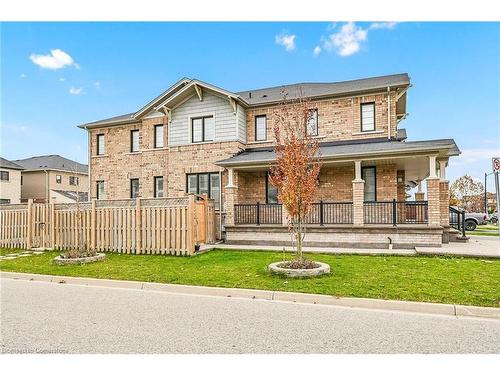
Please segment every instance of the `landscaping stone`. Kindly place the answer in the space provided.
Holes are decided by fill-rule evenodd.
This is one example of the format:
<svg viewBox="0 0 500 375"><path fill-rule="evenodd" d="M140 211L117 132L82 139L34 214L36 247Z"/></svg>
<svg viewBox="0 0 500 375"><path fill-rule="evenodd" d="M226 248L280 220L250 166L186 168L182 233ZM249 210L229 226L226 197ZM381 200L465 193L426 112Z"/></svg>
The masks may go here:
<svg viewBox="0 0 500 375"><path fill-rule="evenodd" d="M315 262L320 266L316 268L304 269L294 269L279 267L283 262L279 262L271 263L268 267L269 271L274 274L284 275L290 277L298 277L296 278L304 277L302 278L319 276L321 275L330 273L330 267L328 264L320 262Z"/></svg>
<svg viewBox="0 0 500 375"><path fill-rule="evenodd" d="M74 258L64 258L60 256L56 257L54 260L56 264L61 265L78 264L82 264L91 263L103 260L105 259L105 254L103 253L99 253L94 256L90 257Z"/></svg>

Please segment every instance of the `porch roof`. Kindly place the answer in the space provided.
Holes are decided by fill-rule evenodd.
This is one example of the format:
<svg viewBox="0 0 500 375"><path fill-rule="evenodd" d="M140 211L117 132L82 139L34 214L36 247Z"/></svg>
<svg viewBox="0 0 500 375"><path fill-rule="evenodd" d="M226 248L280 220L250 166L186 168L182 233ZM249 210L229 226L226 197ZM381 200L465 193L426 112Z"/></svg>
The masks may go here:
<svg viewBox="0 0 500 375"><path fill-rule="evenodd" d="M443 139L433 140L404 142L400 141L389 141L385 138L375 138L375 139L355 141L340 141L320 143L320 147L321 161L331 160L354 159L371 158L377 156L387 156L389 157L419 153L434 153L442 157L446 157L459 155L460 151L453 139ZM262 147L245 150L230 158L219 161L216 164L223 167L238 167L266 165L275 161L276 157L273 147Z"/></svg>

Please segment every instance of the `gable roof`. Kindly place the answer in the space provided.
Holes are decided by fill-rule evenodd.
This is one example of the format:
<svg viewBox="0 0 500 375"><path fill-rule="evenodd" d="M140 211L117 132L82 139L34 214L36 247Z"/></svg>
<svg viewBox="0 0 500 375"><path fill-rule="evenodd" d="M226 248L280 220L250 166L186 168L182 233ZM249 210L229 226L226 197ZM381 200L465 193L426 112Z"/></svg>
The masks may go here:
<svg viewBox="0 0 500 375"><path fill-rule="evenodd" d="M23 170L24 168L22 166L15 163L4 158L0 157L0 168L10 169Z"/></svg>
<svg viewBox="0 0 500 375"><path fill-rule="evenodd" d="M172 103L186 95L189 89L197 85L238 101L245 107L268 105L281 102L283 98L282 91L287 91L289 100L299 97L301 90L305 97L314 99L347 95L353 95L357 93L367 93L379 91L388 87L407 87L411 84L408 73L403 73L348 81L324 83L298 83L238 92L232 92L207 83L197 79L183 78L177 82L137 111L79 125L80 128L91 128L135 122L148 113L170 102Z"/></svg>
<svg viewBox="0 0 500 375"><path fill-rule="evenodd" d="M88 192L64 190L58 190L52 189L52 191L62 195L63 196L76 202L87 202L88 200Z"/></svg>
<svg viewBox="0 0 500 375"><path fill-rule="evenodd" d="M25 159L15 160L15 162L23 167L27 170L58 170L71 172L78 173L88 174L88 166L69 159L63 157L59 155L46 155L42 156L38 156L32 157Z"/></svg>

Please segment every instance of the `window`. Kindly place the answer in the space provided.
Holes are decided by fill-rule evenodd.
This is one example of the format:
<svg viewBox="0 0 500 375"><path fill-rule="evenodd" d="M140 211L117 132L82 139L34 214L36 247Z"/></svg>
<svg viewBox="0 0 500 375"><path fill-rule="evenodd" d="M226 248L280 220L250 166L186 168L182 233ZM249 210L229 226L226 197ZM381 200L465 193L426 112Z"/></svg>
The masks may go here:
<svg viewBox="0 0 500 375"><path fill-rule="evenodd" d="M60 184L61 182L62 184L62 176L60 175L56 175L56 183Z"/></svg>
<svg viewBox="0 0 500 375"><path fill-rule="evenodd" d="M318 136L318 110L316 109L312 109L309 111L309 115L306 129L309 136Z"/></svg>
<svg viewBox="0 0 500 375"><path fill-rule="evenodd" d="M157 125L155 126L154 127L154 148L162 148L164 147L163 136L163 125Z"/></svg>
<svg viewBox="0 0 500 375"><path fill-rule="evenodd" d="M79 184L79 178L74 176L70 176L69 179L69 184L74 186L78 186Z"/></svg>
<svg viewBox="0 0 500 375"><path fill-rule="evenodd" d="M214 198L216 208L220 208L220 177L218 173L200 173L198 174L187 174L187 184L186 189L187 193L198 194L207 194L209 198Z"/></svg>
<svg viewBox="0 0 500 375"><path fill-rule="evenodd" d="M9 199L0 199L0 204L10 204L11 200Z"/></svg>
<svg viewBox="0 0 500 375"><path fill-rule="evenodd" d="M105 153L105 145L104 134L98 134L97 137L97 145L96 154L99 155L104 155Z"/></svg>
<svg viewBox="0 0 500 375"><path fill-rule="evenodd" d="M130 179L130 197L133 198L138 198L139 196L139 179Z"/></svg>
<svg viewBox="0 0 500 375"><path fill-rule="evenodd" d="M163 176L158 176L154 177L154 197L157 198L162 198L164 195L164 191Z"/></svg>
<svg viewBox="0 0 500 375"><path fill-rule="evenodd" d="M266 203L278 203L278 189L273 185L272 184L269 178L269 172L267 172L266 175Z"/></svg>
<svg viewBox="0 0 500 375"><path fill-rule="evenodd" d="M131 133L131 146L130 151L133 152L138 152L139 150L139 130L132 130Z"/></svg>
<svg viewBox="0 0 500 375"><path fill-rule="evenodd" d="M370 131L374 131L375 129L375 103L365 103L361 104L361 131L363 132Z"/></svg>
<svg viewBox="0 0 500 375"><path fill-rule="evenodd" d="M213 141L215 132L214 124L214 120L213 116L205 116L207 117L192 118L192 143Z"/></svg>
<svg viewBox="0 0 500 375"><path fill-rule="evenodd" d="M369 202L376 201L376 167L362 167L362 178L365 182L364 187L364 201Z"/></svg>
<svg viewBox="0 0 500 375"><path fill-rule="evenodd" d="M101 199L105 199L104 181L100 180L101 181L96 181L96 197L98 200Z"/></svg>
<svg viewBox="0 0 500 375"><path fill-rule="evenodd" d="M0 180L3 181L9 181L9 172L7 171L0 171Z"/></svg>
<svg viewBox="0 0 500 375"><path fill-rule="evenodd" d="M265 141L267 138L267 119L266 115L255 116L255 141Z"/></svg>

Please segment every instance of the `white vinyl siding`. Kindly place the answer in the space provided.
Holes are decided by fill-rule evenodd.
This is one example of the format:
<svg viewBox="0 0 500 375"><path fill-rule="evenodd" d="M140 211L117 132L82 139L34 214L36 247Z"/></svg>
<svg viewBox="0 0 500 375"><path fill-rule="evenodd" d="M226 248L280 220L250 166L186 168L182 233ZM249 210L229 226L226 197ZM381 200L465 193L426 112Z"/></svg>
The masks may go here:
<svg viewBox="0 0 500 375"><path fill-rule="evenodd" d="M246 139L246 134L245 111L240 105L236 115L227 98L223 98L204 91L203 98L201 102L196 94L178 107L172 110L172 118L169 127L169 146L175 146L191 144L194 135L191 132L192 119L208 116L213 116L214 125L212 138L214 142L232 141L239 140L245 143Z"/></svg>
<svg viewBox="0 0 500 375"><path fill-rule="evenodd" d="M361 131L365 132L366 131L375 131L375 104L373 103L365 103L361 104Z"/></svg>

